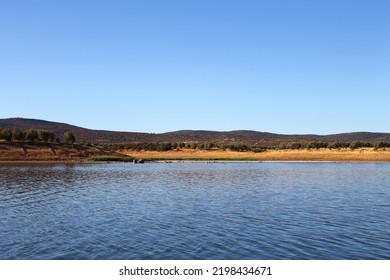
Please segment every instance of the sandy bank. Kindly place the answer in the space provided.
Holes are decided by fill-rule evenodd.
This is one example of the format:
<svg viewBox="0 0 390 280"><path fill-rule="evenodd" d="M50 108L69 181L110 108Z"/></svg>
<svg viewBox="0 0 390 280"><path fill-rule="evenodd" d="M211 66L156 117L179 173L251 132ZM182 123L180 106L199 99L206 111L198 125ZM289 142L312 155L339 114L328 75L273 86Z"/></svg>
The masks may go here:
<svg viewBox="0 0 390 280"><path fill-rule="evenodd" d="M169 160L202 161L259 161L328 161L332 162L337 161L388 162L390 162L390 149L375 150L371 148L369 149L360 149L352 150L348 149L332 150L327 149L311 150L269 150L260 153L246 152L240 152L217 150L198 150L186 149L174 151L161 152L155 151L133 151L125 150L120 152L124 154L136 158L141 158L147 160Z"/></svg>

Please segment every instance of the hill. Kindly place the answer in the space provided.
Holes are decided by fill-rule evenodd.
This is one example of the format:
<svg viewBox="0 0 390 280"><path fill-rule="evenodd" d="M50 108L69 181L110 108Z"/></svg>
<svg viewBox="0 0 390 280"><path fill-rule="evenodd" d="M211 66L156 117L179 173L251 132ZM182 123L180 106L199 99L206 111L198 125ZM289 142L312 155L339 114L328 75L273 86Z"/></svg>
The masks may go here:
<svg viewBox="0 0 390 280"><path fill-rule="evenodd" d="M34 129L38 129L50 131L60 137L67 131L74 133L78 142L105 143L149 142L215 142L238 143L246 143L262 145L277 145L281 143L296 141L320 141L333 142L337 141L344 142L351 142L355 141L368 142L374 142L379 141L390 142L390 133L354 132L329 135L290 135L244 130L230 131L226 132L197 130L185 130L156 134L152 133L124 132L101 130L94 130L71 125L70 124L47 121L43 120L19 118L10 118L6 119L0 119L0 128L21 129L21 130Z"/></svg>
<svg viewBox="0 0 390 280"><path fill-rule="evenodd" d="M62 138L65 131L73 132L78 142L107 143L118 143L129 142L148 141L152 141L153 134L144 133L124 132L97 130L92 130L68 124L35 119L15 118L11 118L7 119L0 119L0 128L5 128L27 130L27 129L46 130L54 133L58 137Z"/></svg>

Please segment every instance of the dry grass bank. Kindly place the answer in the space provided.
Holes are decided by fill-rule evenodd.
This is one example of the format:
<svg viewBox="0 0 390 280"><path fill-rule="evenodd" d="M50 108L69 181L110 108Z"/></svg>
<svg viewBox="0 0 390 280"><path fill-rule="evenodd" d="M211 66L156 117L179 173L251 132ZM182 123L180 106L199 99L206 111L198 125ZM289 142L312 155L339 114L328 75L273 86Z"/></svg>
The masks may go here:
<svg viewBox="0 0 390 280"><path fill-rule="evenodd" d="M311 150L269 150L261 153L228 151L218 150L212 150L208 151L204 150L198 150L186 149L162 152L154 151L139 151L141 152L126 150L120 152L123 154L137 158L141 158L147 160L244 160L267 161L390 161L390 149L383 149L376 151L372 148L352 150L348 149L332 150L327 149Z"/></svg>

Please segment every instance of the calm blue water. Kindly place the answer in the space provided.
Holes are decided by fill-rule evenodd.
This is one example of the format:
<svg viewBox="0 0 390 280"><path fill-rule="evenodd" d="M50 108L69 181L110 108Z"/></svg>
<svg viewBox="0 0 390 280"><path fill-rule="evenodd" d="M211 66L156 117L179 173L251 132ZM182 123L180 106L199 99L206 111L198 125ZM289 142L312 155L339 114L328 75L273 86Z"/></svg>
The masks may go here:
<svg viewBox="0 0 390 280"><path fill-rule="evenodd" d="M390 164L385 163L150 163L143 165L121 164L61 165L0 165L0 259L390 259Z"/></svg>

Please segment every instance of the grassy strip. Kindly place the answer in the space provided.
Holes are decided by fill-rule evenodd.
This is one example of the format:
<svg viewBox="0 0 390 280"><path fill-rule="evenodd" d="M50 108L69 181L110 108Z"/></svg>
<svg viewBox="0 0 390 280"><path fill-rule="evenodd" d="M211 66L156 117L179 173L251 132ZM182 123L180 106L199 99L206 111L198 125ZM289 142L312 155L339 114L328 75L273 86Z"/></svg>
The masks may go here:
<svg viewBox="0 0 390 280"><path fill-rule="evenodd" d="M360 149L352 150L348 149L334 150L327 149L309 150L272 150L261 153L228 151L216 150L210 151L190 150L186 149L186 150L162 152L142 151L139 152L126 150L120 152L126 155L133 157L151 161L168 161L172 160L179 161L215 161L221 160L234 161L390 161L390 150L387 149L379 151L370 148L368 149Z"/></svg>

